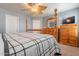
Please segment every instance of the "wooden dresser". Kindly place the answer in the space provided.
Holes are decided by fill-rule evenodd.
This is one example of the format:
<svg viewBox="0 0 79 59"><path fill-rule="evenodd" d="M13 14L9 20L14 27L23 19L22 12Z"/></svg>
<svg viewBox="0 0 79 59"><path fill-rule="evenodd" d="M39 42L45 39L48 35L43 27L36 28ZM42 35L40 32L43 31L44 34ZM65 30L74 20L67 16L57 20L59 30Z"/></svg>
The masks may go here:
<svg viewBox="0 0 79 59"><path fill-rule="evenodd" d="M59 30L60 34L59 35L60 39L59 40L61 41L58 41L62 44L68 45L76 47L78 46L78 25L76 24L65 24L61 26L60 27L60 32Z"/></svg>
<svg viewBox="0 0 79 59"><path fill-rule="evenodd" d="M49 34L55 37L56 37L56 28L43 28L42 31L43 34Z"/></svg>

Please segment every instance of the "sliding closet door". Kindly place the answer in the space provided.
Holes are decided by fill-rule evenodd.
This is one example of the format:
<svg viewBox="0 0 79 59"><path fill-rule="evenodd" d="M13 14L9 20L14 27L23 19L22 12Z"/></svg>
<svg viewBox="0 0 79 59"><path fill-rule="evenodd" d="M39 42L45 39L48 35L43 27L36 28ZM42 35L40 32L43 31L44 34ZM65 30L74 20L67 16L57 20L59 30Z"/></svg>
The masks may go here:
<svg viewBox="0 0 79 59"><path fill-rule="evenodd" d="M11 33L18 32L18 16L8 15L6 15L6 33Z"/></svg>

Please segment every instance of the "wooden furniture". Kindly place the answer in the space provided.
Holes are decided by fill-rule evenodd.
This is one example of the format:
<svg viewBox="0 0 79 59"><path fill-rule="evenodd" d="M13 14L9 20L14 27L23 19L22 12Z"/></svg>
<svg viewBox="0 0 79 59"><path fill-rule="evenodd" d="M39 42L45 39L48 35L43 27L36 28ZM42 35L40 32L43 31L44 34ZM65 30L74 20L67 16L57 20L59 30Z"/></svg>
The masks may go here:
<svg viewBox="0 0 79 59"><path fill-rule="evenodd" d="M48 19L47 20L47 28L43 28L42 33L45 34L49 34L55 37L58 42L58 33L57 20L57 8L55 8L54 11L54 13L53 17L52 17Z"/></svg>
<svg viewBox="0 0 79 59"><path fill-rule="evenodd" d="M76 24L63 24L65 25L61 25L60 28L60 36L59 34L60 39L59 39L61 44L69 45L72 46L77 47L78 45L78 25Z"/></svg>
<svg viewBox="0 0 79 59"><path fill-rule="evenodd" d="M29 32L41 33L42 29L28 29L28 33Z"/></svg>
<svg viewBox="0 0 79 59"><path fill-rule="evenodd" d="M49 34L55 37L56 37L56 28L43 28L42 31L43 34Z"/></svg>

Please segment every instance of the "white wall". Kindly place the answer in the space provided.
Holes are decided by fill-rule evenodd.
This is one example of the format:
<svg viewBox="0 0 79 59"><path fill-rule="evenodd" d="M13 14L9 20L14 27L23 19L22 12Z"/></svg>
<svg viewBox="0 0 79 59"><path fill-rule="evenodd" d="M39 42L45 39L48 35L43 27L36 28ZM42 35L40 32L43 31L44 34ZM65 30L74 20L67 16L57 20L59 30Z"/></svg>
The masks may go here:
<svg viewBox="0 0 79 59"><path fill-rule="evenodd" d="M68 17L75 16L75 24L79 24L79 8L74 8L76 9L73 9L60 13L58 17L59 22L58 25L62 25L62 20Z"/></svg>
<svg viewBox="0 0 79 59"><path fill-rule="evenodd" d="M27 22L27 29L32 29L32 18L29 16L28 15Z"/></svg>
<svg viewBox="0 0 79 59"><path fill-rule="evenodd" d="M25 32L26 30L26 19L27 17L23 15L20 15L19 18L19 32Z"/></svg>
<svg viewBox="0 0 79 59"><path fill-rule="evenodd" d="M58 14L58 18L56 19L58 19L58 23L56 24L61 25L62 25L62 20L66 18L71 16L75 16L75 24L79 24L79 8L74 8L76 9L67 10L69 11L62 12ZM43 21L42 26L45 27L46 27L47 23L46 23L48 18L52 17L52 15L47 16L43 17Z"/></svg>

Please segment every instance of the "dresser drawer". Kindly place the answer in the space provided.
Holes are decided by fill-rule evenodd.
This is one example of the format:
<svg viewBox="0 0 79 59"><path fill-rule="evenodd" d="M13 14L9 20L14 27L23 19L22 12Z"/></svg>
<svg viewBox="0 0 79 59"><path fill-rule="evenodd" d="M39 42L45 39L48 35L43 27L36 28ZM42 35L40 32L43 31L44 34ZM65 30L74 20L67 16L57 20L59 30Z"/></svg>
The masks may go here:
<svg viewBox="0 0 79 59"><path fill-rule="evenodd" d="M68 45L75 47L79 46L76 44L78 43L71 43Z"/></svg>
<svg viewBox="0 0 79 59"><path fill-rule="evenodd" d="M69 39L72 40L77 40L77 37L75 36L70 36Z"/></svg>
<svg viewBox="0 0 79 59"><path fill-rule="evenodd" d="M63 36L65 37L69 35L68 33L62 33L58 36L64 37Z"/></svg>
<svg viewBox="0 0 79 59"><path fill-rule="evenodd" d="M77 43L77 40L71 40L70 38L69 43Z"/></svg>
<svg viewBox="0 0 79 59"><path fill-rule="evenodd" d="M68 41L66 40L60 40L60 43L63 44L67 45L68 43Z"/></svg>
<svg viewBox="0 0 79 59"><path fill-rule="evenodd" d="M77 47L78 43L77 44L77 40L69 40L70 45L76 47Z"/></svg>
<svg viewBox="0 0 79 59"><path fill-rule="evenodd" d="M60 29L60 32L68 32L68 30L64 29Z"/></svg>

